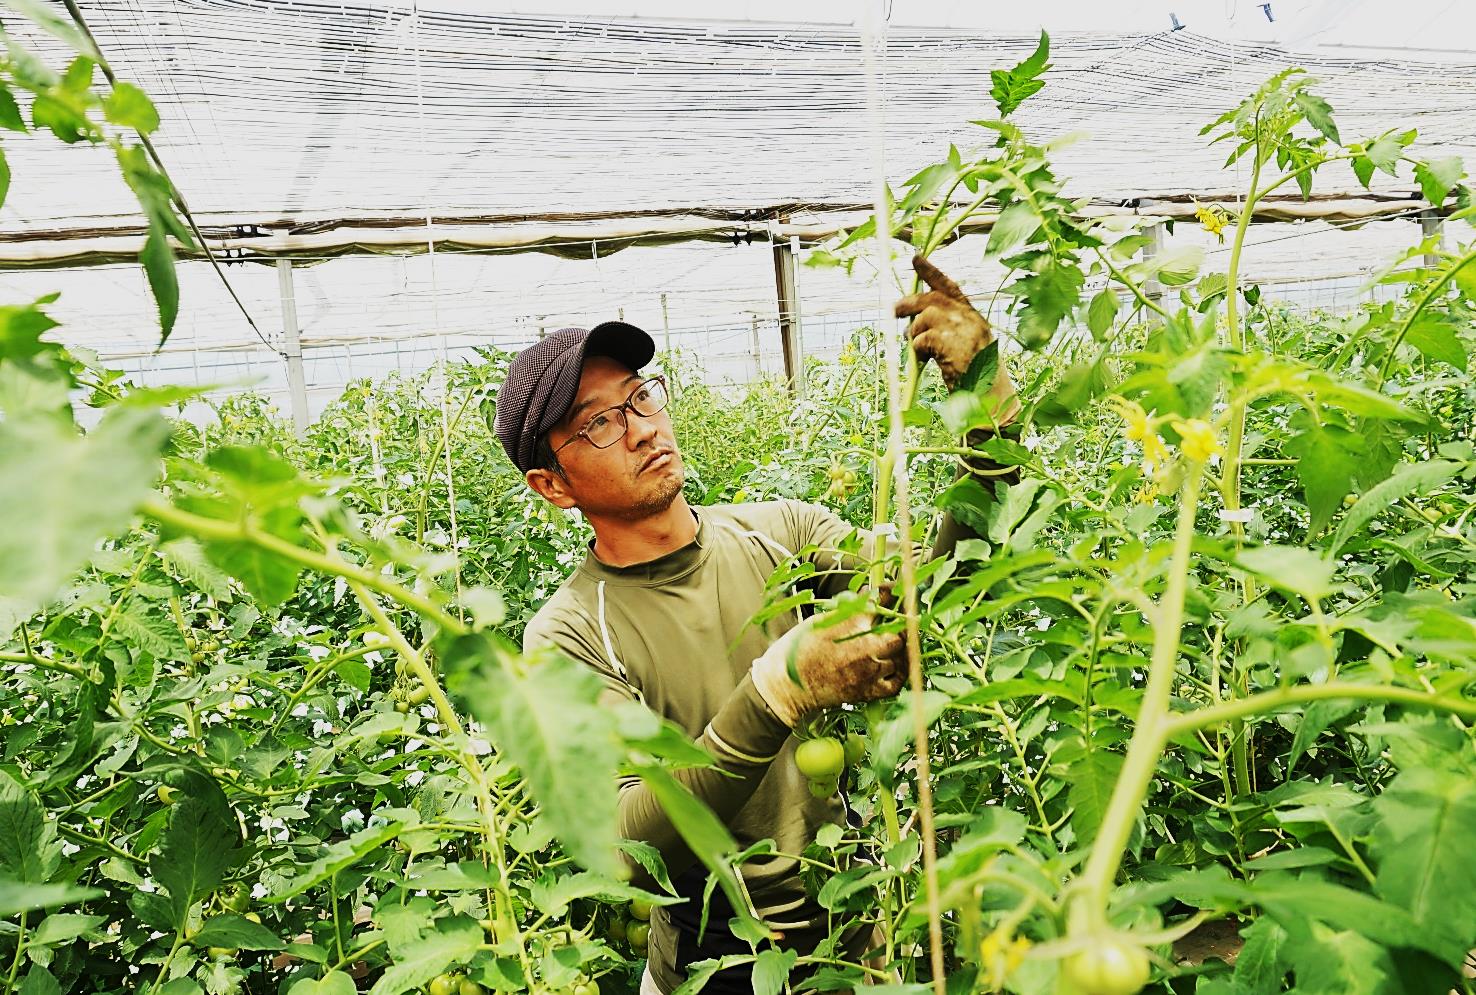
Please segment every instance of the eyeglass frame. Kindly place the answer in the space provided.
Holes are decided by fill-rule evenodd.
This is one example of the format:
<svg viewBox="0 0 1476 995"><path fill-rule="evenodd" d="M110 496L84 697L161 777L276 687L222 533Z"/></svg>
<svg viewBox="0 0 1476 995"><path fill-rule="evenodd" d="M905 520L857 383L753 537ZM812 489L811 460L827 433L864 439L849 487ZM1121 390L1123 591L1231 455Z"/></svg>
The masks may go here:
<svg viewBox="0 0 1476 995"><path fill-rule="evenodd" d="M596 449L610 448L624 439L629 430L629 418L626 414L627 410L638 417L649 418L665 410L670 398L665 376L658 374L644 379L635 387L621 404L594 412L586 420L584 426L571 438L553 450L554 456L582 438ZM588 434L589 425L599 417L615 411L624 424L621 434L604 446L596 444ZM643 414L634 407L631 399L651 382L659 383L665 398L659 408L649 414Z"/></svg>

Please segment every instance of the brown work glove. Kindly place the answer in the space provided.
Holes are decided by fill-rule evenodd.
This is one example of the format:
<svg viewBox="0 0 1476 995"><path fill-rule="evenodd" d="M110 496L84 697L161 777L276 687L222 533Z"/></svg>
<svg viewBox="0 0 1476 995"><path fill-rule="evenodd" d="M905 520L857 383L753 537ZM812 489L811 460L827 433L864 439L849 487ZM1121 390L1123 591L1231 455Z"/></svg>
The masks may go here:
<svg viewBox="0 0 1476 995"><path fill-rule="evenodd" d="M975 356L994 339L988 320L975 309L959 286L921 255L915 255L912 262L915 272L931 290L902 298L895 304L895 316L915 318L908 330L914 349L921 363L934 358L947 385L952 389L968 370Z"/></svg>
<svg viewBox="0 0 1476 995"><path fill-rule="evenodd" d="M765 654L753 662L751 673L756 690L779 719L793 729L807 713L843 703L864 702L896 695L907 678L903 638L895 633L866 633L876 623L871 615L857 615L832 625L817 627L822 615L801 622L773 644ZM790 676L791 659L802 683L796 684Z"/></svg>

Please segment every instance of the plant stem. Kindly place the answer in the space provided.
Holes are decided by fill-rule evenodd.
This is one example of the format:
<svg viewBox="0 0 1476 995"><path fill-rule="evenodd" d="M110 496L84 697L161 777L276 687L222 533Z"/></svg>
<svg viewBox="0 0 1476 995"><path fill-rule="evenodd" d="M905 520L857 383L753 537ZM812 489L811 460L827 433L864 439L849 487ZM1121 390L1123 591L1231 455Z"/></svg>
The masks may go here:
<svg viewBox="0 0 1476 995"><path fill-rule="evenodd" d="M1377 384L1381 387L1387 376L1391 365L1397 351L1416 319L1445 287L1457 272L1476 259L1476 247L1463 255L1446 269L1437 280L1424 291L1414 307L1401 322L1378 374Z"/></svg>
<svg viewBox="0 0 1476 995"><path fill-rule="evenodd" d="M1129 289L1141 305L1153 311L1166 320L1169 316L1162 306L1148 298L1139 286L1117 267L1113 263L1107 255L1099 248L1094 251L1114 278Z"/></svg>
<svg viewBox="0 0 1476 995"><path fill-rule="evenodd" d="M80 680L86 680L90 678L88 672L81 668L66 663L27 653L0 652L0 662L8 662L30 664L41 669L69 675Z"/></svg>
<svg viewBox="0 0 1476 995"><path fill-rule="evenodd" d="M1163 723L1164 736L1171 738L1196 730L1255 715L1262 715L1290 705L1329 699L1363 700L1373 702L1385 702L1432 709L1476 719L1476 701L1429 693L1403 687L1371 685L1332 681L1322 684L1302 685L1254 694L1175 716Z"/></svg>
<svg viewBox="0 0 1476 995"><path fill-rule="evenodd" d="M29 913L23 912L20 916L18 930L16 938L16 951L5 982L5 989L7 993L13 990L14 982L23 959L26 943L26 933Z"/></svg>
<svg viewBox="0 0 1476 995"><path fill-rule="evenodd" d="M1197 504L1203 477L1203 465L1192 464L1179 495L1179 511L1169 566L1167 587L1153 618L1154 641L1147 685L1140 705L1136 726L1120 773L1079 884L1083 892L1073 904L1072 925L1094 931L1105 927L1109 893L1167 739L1167 720L1180 641Z"/></svg>
<svg viewBox="0 0 1476 995"><path fill-rule="evenodd" d="M258 529L246 521L230 522L198 515L181 510L156 497L144 502L140 512L150 519L207 540L249 543L287 560L318 572L341 577L383 594L435 622L447 631L457 633L465 631L463 624L432 601L382 574L305 548Z"/></svg>

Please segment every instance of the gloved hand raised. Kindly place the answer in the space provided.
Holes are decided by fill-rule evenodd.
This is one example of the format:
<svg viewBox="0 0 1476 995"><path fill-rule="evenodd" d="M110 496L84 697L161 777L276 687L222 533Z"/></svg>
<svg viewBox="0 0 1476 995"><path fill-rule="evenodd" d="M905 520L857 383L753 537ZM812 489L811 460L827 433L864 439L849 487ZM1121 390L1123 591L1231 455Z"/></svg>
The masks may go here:
<svg viewBox="0 0 1476 995"><path fill-rule="evenodd" d="M864 702L896 695L907 679L903 637L895 633L867 633L876 621L871 615L857 615L834 624L821 626L824 615L804 620L775 642L751 667L754 686L773 712L790 728L794 728L805 714L842 703ZM802 683L796 684L790 677L791 658Z"/></svg>
<svg viewBox="0 0 1476 995"><path fill-rule="evenodd" d="M988 320L975 309L959 286L920 254L911 261L916 272L930 290L907 296L897 302L894 310L897 317L915 317L908 331L920 361L935 360L947 385L953 388L967 371L975 356L994 339Z"/></svg>
<svg viewBox="0 0 1476 995"><path fill-rule="evenodd" d="M916 273L931 290L902 298L895 305L896 317L915 317L908 330L912 344L920 362L935 360L948 387L953 389L968 370L976 355L995 339L986 318L975 309L959 286L920 254L912 260ZM988 395L995 399L997 425L1007 424L1018 412L1020 406L1002 362Z"/></svg>

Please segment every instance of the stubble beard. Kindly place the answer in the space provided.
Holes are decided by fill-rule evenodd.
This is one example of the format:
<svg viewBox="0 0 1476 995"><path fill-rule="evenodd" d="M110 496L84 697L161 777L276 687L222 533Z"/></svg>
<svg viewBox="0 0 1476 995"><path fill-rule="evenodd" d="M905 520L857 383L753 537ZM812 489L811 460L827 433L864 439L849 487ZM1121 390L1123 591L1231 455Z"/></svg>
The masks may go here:
<svg viewBox="0 0 1476 995"><path fill-rule="evenodd" d="M682 490L684 483L684 471L679 471L654 483L652 489L641 495L630 508L631 518L643 518L663 512L670 507Z"/></svg>

